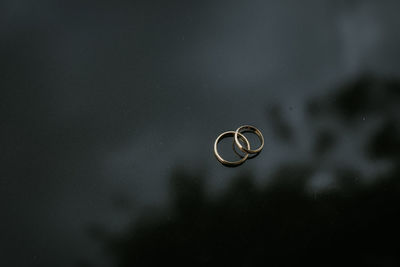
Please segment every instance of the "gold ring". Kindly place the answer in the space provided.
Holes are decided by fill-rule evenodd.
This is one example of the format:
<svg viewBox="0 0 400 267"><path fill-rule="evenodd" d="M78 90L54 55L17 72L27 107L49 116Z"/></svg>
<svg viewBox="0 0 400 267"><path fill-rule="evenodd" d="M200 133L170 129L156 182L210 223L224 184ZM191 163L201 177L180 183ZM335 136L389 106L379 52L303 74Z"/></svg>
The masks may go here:
<svg viewBox="0 0 400 267"><path fill-rule="evenodd" d="M237 132L233 131L228 131L219 135L215 141L214 146L214 153L216 157L222 164L232 166L236 166L241 164L245 161L246 161L248 157L248 153L245 154L240 160L236 161L228 161L224 159L219 155L217 147L219 142L223 139L229 136L235 136ZM239 138L245 142L247 149L250 149L250 145L249 142L243 134L239 133L237 134L238 138Z"/></svg>
<svg viewBox="0 0 400 267"><path fill-rule="evenodd" d="M242 125L244 126L240 126L234 133L234 139L236 144L239 148L242 151L246 153L253 154L259 153L263 148L264 144L264 139L262 134L256 127L249 125ZM251 150L248 143L246 143L246 147L243 147L239 140L238 136L242 135L243 136L240 132L244 130L250 130L250 131L255 133L258 136L261 143L261 145L256 149Z"/></svg>

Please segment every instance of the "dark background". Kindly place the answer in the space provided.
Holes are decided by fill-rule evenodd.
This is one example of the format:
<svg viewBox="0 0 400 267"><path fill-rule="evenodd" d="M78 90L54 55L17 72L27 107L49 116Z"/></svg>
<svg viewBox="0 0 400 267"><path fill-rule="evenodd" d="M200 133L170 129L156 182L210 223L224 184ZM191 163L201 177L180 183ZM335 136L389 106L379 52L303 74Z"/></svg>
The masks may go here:
<svg viewBox="0 0 400 267"><path fill-rule="evenodd" d="M0 266L158 266L165 264L193 266L290 266L305 264L312 266L366 265L371 266L399 266L400 174L400 36L399 1L54 1L3 0L0 4L0 227ZM225 168L215 158L212 151L213 141L223 131L235 129L242 124L253 124L263 132L266 146L259 156L236 168ZM229 157L230 139L222 144L224 156Z"/></svg>

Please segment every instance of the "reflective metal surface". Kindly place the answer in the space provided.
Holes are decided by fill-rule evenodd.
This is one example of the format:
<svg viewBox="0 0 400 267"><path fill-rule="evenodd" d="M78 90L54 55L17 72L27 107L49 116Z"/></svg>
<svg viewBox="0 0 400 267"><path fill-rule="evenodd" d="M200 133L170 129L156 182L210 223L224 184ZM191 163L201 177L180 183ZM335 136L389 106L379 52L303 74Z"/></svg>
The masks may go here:
<svg viewBox="0 0 400 267"><path fill-rule="evenodd" d="M400 44L399 1L248 1L244 2L222 1L6 1L0 5L0 66L1 154L0 198L1 211L0 266L159 266L163 264L174 266L328 266L357 265L398 266L400 262L397 244L400 237L400 168ZM226 168L214 159L213 145L218 134L244 124L256 125L263 133L266 146L257 158L235 168ZM232 139L219 144L220 153L227 161L240 159L232 150ZM244 133L251 144L257 144L258 138Z"/></svg>

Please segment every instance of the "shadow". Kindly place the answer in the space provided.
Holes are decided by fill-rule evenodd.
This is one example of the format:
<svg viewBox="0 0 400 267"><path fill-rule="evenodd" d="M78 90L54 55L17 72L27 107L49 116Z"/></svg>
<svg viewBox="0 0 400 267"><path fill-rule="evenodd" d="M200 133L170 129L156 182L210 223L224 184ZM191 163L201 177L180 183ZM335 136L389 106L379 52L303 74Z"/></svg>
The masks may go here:
<svg viewBox="0 0 400 267"><path fill-rule="evenodd" d="M239 153L236 148L235 144L233 144L233 150L235 154L242 158L245 157ZM253 154L249 154L248 159L248 160L256 158L261 152L260 150L260 152Z"/></svg>
<svg viewBox="0 0 400 267"><path fill-rule="evenodd" d="M260 153L250 154L248 158L249 160L252 159L253 159L259 156L262 152L263 151L258 152Z"/></svg>
<svg viewBox="0 0 400 267"><path fill-rule="evenodd" d="M312 129L316 139L311 145L311 160L288 160L279 164L263 185L256 184L253 175L240 174L232 178L227 188L216 196L209 196L204 175L178 167L169 177L170 185L171 207L165 214L156 214L139 218L120 234L106 235L102 233L93 234L104 244L105 249L113 258L116 266L157 266L168 264L175 266L296 266L300 265L315 266L398 266L400 262L397 243L400 238L400 141L398 108L400 87L399 83L386 78L379 78L367 75L350 82L330 95L310 101L307 111L311 122L324 121L324 126L317 125ZM360 148L362 156L375 161L386 160L391 167L369 176L359 169L358 162L353 156L340 158L348 164L333 164L327 169L333 177L332 182L321 190L313 189L312 182L321 170L321 156L330 154L346 138L346 142L355 142L360 136L366 140ZM289 141L295 133L279 118L276 123L282 140ZM365 126L365 121L360 116L374 117L381 123L367 131L358 131ZM340 127L353 129L355 135L348 140L347 132Z"/></svg>

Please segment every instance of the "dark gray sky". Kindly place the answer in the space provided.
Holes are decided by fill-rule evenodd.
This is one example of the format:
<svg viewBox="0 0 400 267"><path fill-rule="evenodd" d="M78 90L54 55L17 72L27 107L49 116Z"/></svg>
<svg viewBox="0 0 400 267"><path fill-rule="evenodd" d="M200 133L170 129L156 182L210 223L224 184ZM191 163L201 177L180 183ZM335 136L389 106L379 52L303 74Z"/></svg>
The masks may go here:
<svg viewBox="0 0 400 267"><path fill-rule="evenodd" d="M399 73L400 21L398 17L399 1L314 1L301 2L295 1L203 1L196 3L182 1L40 1L4 1L0 6L0 58L1 160L3 164L0 180L2 219L1 266L70 266L78 259L94 258L98 255L85 230L86 225L97 222L116 230L126 222L126 216L114 210L112 198L122 195L132 201L136 212L148 205L165 205L167 198L168 175L177 166L206 172L211 177L219 177L211 181L212 188L221 188L225 183L224 178L238 172L238 168L226 169L219 165L212 154L212 144L218 134L226 130L233 130L241 124L254 124L262 130L266 139L266 147L262 155L240 167L240 171L251 171L257 174L270 170L282 159L307 157L308 127L303 111L305 102L312 96L324 94L328 90L365 71L398 77ZM298 132L297 140L290 145L275 142L267 120L266 111L277 104L282 105L283 115ZM346 145L348 151L339 149L335 157L339 158L353 150ZM371 165L360 157L360 166Z"/></svg>

